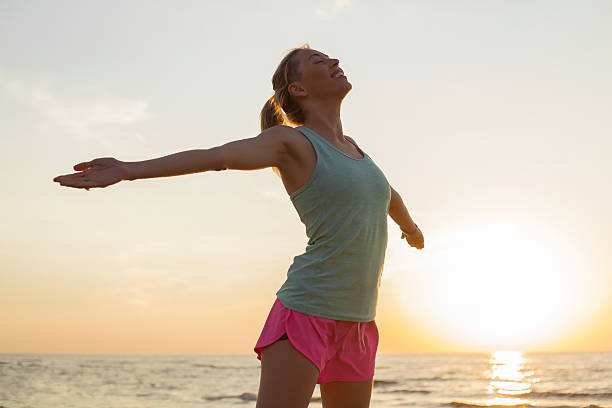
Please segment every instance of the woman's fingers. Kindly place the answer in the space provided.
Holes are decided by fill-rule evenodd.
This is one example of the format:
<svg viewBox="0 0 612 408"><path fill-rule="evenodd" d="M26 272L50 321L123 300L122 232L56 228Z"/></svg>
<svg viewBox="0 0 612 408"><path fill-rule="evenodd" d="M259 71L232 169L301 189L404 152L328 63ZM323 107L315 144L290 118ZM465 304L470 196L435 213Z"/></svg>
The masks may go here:
<svg viewBox="0 0 612 408"><path fill-rule="evenodd" d="M81 172L72 174L57 176L52 180L61 184L60 185L64 186L80 188L86 188L95 187L95 183L91 180L86 177L90 172Z"/></svg>
<svg viewBox="0 0 612 408"><path fill-rule="evenodd" d="M69 179L70 175L61 175L56 177L52 180L55 182L59 182L60 184L65 181Z"/></svg>
<svg viewBox="0 0 612 408"><path fill-rule="evenodd" d="M94 159L94 160L86 162L82 162L77 164L74 166L73 165L74 170L80 171L89 169L90 168L95 164L96 159Z"/></svg>
<svg viewBox="0 0 612 408"><path fill-rule="evenodd" d="M66 180L60 181L60 185L69 187L78 188L83 188L87 189L92 188L96 186L94 182L87 180L69 179L71 180Z"/></svg>
<svg viewBox="0 0 612 408"><path fill-rule="evenodd" d="M79 172L81 173L76 173L57 176L52 180L58 182L63 182L75 180L82 180L86 173L87 172Z"/></svg>
<svg viewBox="0 0 612 408"><path fill-rule="evenodd" d="M69 179L72 178L82 178L91 174L97 171L97 170L92 167L86 170L68 174L61 175L55 178Z"/></svg>

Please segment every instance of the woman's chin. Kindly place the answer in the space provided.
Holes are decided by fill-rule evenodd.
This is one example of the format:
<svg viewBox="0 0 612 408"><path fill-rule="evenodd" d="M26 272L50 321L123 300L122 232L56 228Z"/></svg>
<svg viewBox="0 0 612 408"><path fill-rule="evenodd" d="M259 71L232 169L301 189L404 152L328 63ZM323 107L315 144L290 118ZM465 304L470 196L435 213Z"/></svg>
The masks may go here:
<svg viewBox="0 0 612 408"><path fill-rule="evenodd" d="M347 81L347 85L345 87L345 95L349 93L352 89L352 84Z"/></svg>

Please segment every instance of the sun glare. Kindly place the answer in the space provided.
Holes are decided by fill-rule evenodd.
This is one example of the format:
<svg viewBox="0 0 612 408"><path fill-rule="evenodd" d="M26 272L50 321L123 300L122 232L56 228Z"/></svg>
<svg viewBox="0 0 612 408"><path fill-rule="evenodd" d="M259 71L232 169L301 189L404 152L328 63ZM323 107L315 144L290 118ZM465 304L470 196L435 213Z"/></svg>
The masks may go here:
<svg viewBox="0 0 612 408"><path fill-rule="evenodd" d="M420 258L407 251L395 250L391 268L404 270L393 277L402 281L402 292L398 296L406 311L419 319L441 338L449 338L456 345L469 350L495 350L499 348L529 350L553 343L579 323L589 306L574 303L573 299L589 297L584 291L579 263L568 249L563 247L553 234L533 227L507 222L500 222L455 229L431 238Z"/></svg>
<svg viewBox="0 0 612 408"><path fill-rule="evenodd" d="M534 371L528 367L528 360L524 358L522 352L517 350L498 350L493 353L490 362L491 366L489 375L490 381L488 393L495 396L485 402L489 406L509 406L532 405L532 402L517 397L528 394L532 391L531 384L539 381L539 379L534 377Z"/></svg>

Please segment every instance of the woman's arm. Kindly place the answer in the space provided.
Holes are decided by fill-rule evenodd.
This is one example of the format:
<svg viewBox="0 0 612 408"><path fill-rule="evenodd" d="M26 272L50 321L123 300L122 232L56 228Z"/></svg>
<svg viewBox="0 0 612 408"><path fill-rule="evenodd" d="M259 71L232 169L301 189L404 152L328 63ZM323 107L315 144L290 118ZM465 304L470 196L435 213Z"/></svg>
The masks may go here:
<svg viewBox="0 0 612 408"><path fill-rule="evenodd" d="M144 161L132 162L124 162L125 171L127 180L132 180L146 178L174 176L209 171L234 170L255 170L270 167L281 167L287 153L286 131L281 125L266 129L256 137L233 141L213 148L191 150L177 153L159 158Z"/></svg>
<svg viewBox="0 0 612 408"><path fill-rule="evenodd" d="M391 186L391 196L388 214L389 214L403 232L402 238L406 237L411 246L415 247L418 249L422 249L424 245L424 241L422 233L411 217L400 195Z"/></svg>
<svg viewBox="0 0 612 408"><path fill-rule="evenodd" d="M391 217L398 225L402 231L410 233L415 230L416 226L403 202L401 196L391 186L391 196L389 208L388 212Z"/></svg>
<svg viewBox="0 0 612 408"><path fill-rule="evenodd" d="M289 135L287 126L275 126L265 130L255 137L233 141L213 148L189 150L149 160L133 162L125 162L110 158L101 158L75 165L74 169L81 172L67 175L58 176L53 179L62 185L79 188L105 187L123 180L131 180L182 175L215 170L215 171L235 169L240 170L254 170L269 167L283 167L289 154Z"/></svg>

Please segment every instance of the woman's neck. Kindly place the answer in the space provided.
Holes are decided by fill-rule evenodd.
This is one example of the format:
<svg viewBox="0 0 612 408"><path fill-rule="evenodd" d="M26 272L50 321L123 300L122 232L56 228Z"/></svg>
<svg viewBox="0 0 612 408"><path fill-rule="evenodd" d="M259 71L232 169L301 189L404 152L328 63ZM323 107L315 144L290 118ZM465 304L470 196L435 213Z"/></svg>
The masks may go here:
<svg viewBox="0 0 612 408"><path fill-rule="evenodd" d="M308 109L304 125L313 130L318 134L323 137L330 140L334 140L341 144L345 143L345 142L340 115L340 105L338 104L323 107L319 104L316 109Z"/></svg>

